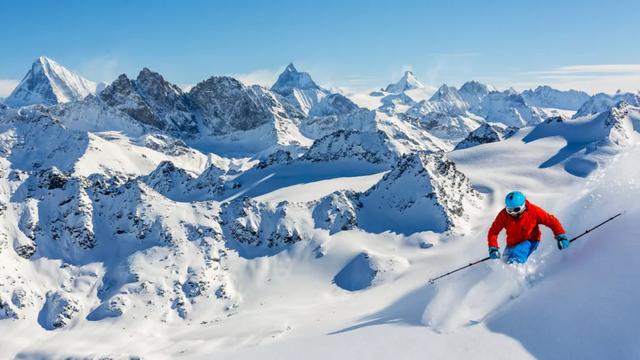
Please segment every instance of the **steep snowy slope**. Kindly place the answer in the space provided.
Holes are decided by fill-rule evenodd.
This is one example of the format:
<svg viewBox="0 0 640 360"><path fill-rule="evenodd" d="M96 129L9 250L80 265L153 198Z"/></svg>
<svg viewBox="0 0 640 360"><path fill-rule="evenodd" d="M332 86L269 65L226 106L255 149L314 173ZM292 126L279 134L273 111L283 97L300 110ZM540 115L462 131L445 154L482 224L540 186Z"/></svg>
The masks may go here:
<svg viewBox="0 0 640 360"><path fill-rule="evenodd" d="M97 84L93 82L83 78L77 74L67 69L51 59L41 56L33 63L31 68L19 84L4 101L8 106L17 107L34 104L44 104L48 105L68 102L81 99L96 92Z"/></svg>

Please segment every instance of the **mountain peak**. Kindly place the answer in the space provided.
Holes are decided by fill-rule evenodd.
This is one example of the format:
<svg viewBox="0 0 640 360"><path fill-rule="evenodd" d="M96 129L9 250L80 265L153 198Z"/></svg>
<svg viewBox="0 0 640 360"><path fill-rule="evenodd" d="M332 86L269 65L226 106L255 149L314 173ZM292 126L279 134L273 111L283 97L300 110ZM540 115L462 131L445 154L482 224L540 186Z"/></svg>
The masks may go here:
<svg viewBox="0 0 640 360"><path fill-rule="evenodd" d="M461 98L471 107L478 105L486 95L490 92L495 90L494 88L485 84L473 80L464 83L460 88L458 92Z"/></svg>
<svg viewBox="0 0 640 360"><path fill-rule="evenodd" d="M462 101L459 94L458 95L458 90L454 87L446 84L442 84L438 89L432 96L428 101L453 101L460 102Z"/></svg>
<svg viewBox="0 0 640 360"><path fill-rule="evenodd" d="M406 70L403 75L399 81L393 84L389 84L384 91L391 93L400 93L408 90L420 88L424 88L424 85L418 81L412 71Z"/></svg>
<svg viewBox="0 0 640 360"><path fill-rule="evenodd" d="M298 71L292 62L290 63L289 63L284 72L289 72L298 73Z"/></svg>
<svg viewBox="0 0 640 360"><path fill-rule="evenodd" d="M95 93L97 84L84 78L68 69L51 59L45 56L40 56L33 63L29 71L20 83L6 99L6 103L13 107L17 107L35 104L42 104L51 105L59 103L63 103L83 98L88 95Z"/></svg>
<svg viewBox="0 0 640 360"><path fill-rule="evenodd" d="M43 65L48 64L54 64L58 65L59 64L52 59L45 56L39 56L34 63L35 64L39 64Z"/></svg>
<svg viewBox="0 0 640 360"><path fill-rule="evenodd" d="M270 89L283 96L287 96L291 94L294 89L308 90L309 89L320 89L320 87L316 84L308 73L304 72L299 72L295 67L293 63L290 63L280 75L271 88Z"/></svg>

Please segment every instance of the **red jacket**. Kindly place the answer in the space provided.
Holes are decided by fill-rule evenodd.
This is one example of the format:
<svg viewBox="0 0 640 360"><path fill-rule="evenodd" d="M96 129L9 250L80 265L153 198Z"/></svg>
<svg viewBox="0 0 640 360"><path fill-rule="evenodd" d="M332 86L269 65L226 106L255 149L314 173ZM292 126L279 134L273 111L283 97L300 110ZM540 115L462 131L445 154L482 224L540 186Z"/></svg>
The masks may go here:
<svg viewBox="0 0 640 360"><path fill-rule="evenodd" d="M507 239L507 246L514 246L526 240L532 240L539 241L541 237L541 232L538 225L542 224L550 228L553 232L555 236L566 233L558 219L541 208L526 200L526 209L519 217L515 218L508 214L505 209L501 210L495 219L488 232L487 238L489 247L498 247L498 235L504 229L506 229Z"/></svg>

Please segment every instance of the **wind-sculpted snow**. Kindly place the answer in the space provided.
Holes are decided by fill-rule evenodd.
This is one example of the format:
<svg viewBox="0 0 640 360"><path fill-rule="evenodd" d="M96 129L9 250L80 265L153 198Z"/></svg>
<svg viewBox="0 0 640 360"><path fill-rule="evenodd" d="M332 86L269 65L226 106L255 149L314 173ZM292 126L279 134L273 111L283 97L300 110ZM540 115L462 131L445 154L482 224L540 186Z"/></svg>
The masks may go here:
<svg viewBox="0 0 640 360"><path fill-rule="evenodd" d="M76 130L97 132L106 131L119 131L130 136L139 136L150 130L149 127L121 111L116 107L110 106L98 97L89 94L83 101L63 104L50 110L52 115L56 116L65 127Z"/></svg>
<svg viewBox="0 0 640 360"><path fill-rule="evenodd" d="M395 256L388 256L363 252L354 257L334 278L335 284L341 288L348 291L356 291L365 289L385 282L391 280L399 275L409 267L408 260Z"/></svg>
<svg viewBox="0 0 640 360"><path fill-rule="evenodd" d="M563 163L567 171L577 176L585 177L597 168L602 161L599 156L603 154L615 153L626 147L630 146L634 141L634 137L640 128L640 108L634 107L624 102L620 102L606 111L598 114L571 119L566 119L559 117L550 118L538 126L522 140L529 142L547 137L558 136L566 139L567 145L556 154L540 165L543 168L553 166L559 163Z"/></svg>

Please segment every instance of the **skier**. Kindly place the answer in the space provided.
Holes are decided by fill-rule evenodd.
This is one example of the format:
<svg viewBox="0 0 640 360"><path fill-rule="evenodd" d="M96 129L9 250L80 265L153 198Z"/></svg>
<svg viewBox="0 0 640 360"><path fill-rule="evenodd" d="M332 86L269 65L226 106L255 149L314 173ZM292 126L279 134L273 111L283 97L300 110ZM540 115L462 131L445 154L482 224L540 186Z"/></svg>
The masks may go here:
<svg viewBox="0 0 640 360"><path fill-rule="evenodd" d="M498 243L498 236L502 229L506 229L507 239L507 245L503 255L507 263L525 263L529 257L538 246L541 238L540 224L547 226L552 230L560 250L568 248L570 244L563 227L557 218L527 200L522 192L514 191L507 195L505 201L505 208L499 212L488 232L489 258L494 259L499 259L500 255Z"/></svg>

